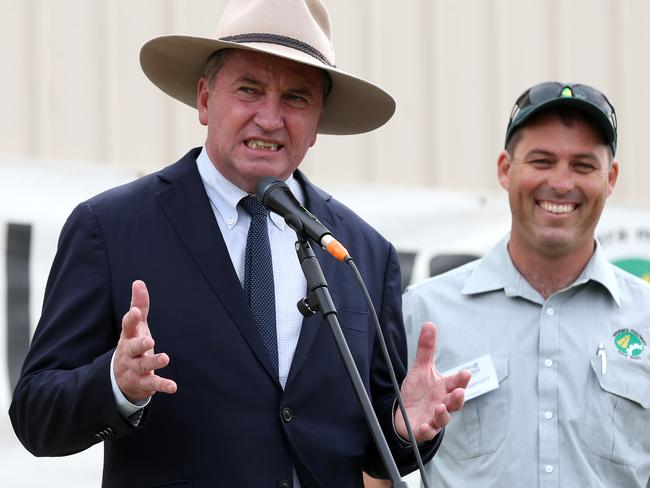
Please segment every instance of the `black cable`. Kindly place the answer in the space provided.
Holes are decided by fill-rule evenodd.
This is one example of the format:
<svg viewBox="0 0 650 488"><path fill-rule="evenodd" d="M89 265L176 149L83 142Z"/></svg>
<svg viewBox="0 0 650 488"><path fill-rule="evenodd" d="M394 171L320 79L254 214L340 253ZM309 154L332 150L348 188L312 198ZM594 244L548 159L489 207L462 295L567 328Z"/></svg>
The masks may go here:
<svg viewBox="0 0 650 488"><path fill-rule="evenodd" d="M388 352L383 334L374 305L356 265L350 256L346 256L345 261L352 269L366 301L374 322L379 343L387 365L393 388L396 394L397 401L404 420L413 452L419 469L422 482L425 488L429 488L428 481L417 445L401 396L391 359Z"/></svg>

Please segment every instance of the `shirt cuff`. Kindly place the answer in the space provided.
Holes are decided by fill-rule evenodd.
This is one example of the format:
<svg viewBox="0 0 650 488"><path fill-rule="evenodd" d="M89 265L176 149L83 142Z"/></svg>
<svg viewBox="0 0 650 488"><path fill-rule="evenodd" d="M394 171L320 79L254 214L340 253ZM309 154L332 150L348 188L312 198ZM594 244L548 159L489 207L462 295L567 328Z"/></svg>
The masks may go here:
<svg viewBox="0 0 650 488"><path fill-rule="evenodd" d="M395 414L397 410L399 407L397 402L397 398L395 398L392 411L393 411L392 421L393 431L396 437L400 443L402 448L403 447L408 447L412 446L412 444L409 439L404 439L397 431L395 425Z"/></svg>
<svg viewBox="0 0 650 488"><path fill-rule="evenodd" d="M123 394L117 384L114 372L114 366L115 352L114 352L111 359L110 366L110 376L112 389L118 412L134 426L138 426L143 413L142 410L149 404L151 397L135 403L131 403Z"/></svg>

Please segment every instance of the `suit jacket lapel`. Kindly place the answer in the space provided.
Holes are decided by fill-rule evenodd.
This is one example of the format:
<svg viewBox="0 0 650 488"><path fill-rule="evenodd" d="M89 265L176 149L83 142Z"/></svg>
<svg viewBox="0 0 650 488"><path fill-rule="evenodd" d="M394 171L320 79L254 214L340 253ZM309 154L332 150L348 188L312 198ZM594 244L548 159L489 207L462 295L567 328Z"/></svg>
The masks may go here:
<svg viewBox="0 0 650 488"><path fill-rule="evenodd" d="M328 204L332 197L313 185L302 172L296 171L295 176L304 189L305 201L305 207L317 217L333 234L337 236L337 224L339 219ZM327 328L326 334L331 334L328 323L318 313L312 317L303 319L300 337L295 351L287 381L287 386L298 373L306 359L318 333L322 327ZM319 262L331 293L331 286L337 279L341 279L339 269L346 264L339 262L318 245L311 243L315 255Z"/></svg>
<svg viewBox="0 0 650 488"><path fill-rule="evenodd" d="M279 386L276 372L269 360L245 298L242 288L234 268L196 166L196 159L201 149L196 149L189 153L177 163L161 171L157 177L170 184L157 194L159 204L195 262L226 310L232 320L237 326L262 365Z"/></svg>

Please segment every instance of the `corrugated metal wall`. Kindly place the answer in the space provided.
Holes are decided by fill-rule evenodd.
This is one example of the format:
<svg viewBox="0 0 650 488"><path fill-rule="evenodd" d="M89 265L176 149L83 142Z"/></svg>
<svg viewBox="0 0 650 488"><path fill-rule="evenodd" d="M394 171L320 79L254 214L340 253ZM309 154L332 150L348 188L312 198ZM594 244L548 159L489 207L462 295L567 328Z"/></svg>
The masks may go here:
<svg viewBox="0 0 650 488"><path fill-rule="evenodd" d="M385 127L370 134L358 136L322 136L302 167L318 181L343 179L362 182L378 181L477 190L496 190L496 156L501 147L507 118L514 100L528 85L547 79L585 82L604 89L617 107L620 131L618 156L623 169L615 195L618 200L650 204L647 188L650 170L645 154L650 126L650 3L646 0L405 0L397 3L384 0L328 0L339 67L379 83L399 101L397 114ZM2 60L0 138L0 154L120 163L142 167L146 172L176 159L189 148L202 143L205 135L193 110L166 97L146 79L139 68L138 49L150 37L171 33L210 36L226 0L1 0L0 50Z"/></svg>

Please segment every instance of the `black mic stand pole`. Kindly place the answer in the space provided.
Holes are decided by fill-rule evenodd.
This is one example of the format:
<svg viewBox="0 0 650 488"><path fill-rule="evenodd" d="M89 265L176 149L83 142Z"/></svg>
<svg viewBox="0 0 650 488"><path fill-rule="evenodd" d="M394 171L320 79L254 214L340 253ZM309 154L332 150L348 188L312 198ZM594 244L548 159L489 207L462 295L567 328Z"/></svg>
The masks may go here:
<svg viewBox="0 0 650 488"><path fill-rule="evenodd" d="M299 239L296 243L296 249L300 263L308 285L308 294L306 298L298 302L298 309L306 318L319 312L328 322L338 349L354 388L362 407L376 445L392 482L392 487L408 488L407 484L402 480L385 438L346 341L337 318L337 311L329 293L328 286L319 263L314 254L309 242L304 238L299 230L301 225L289 214L286 218L288 224L296 231Z"/></svg>

